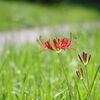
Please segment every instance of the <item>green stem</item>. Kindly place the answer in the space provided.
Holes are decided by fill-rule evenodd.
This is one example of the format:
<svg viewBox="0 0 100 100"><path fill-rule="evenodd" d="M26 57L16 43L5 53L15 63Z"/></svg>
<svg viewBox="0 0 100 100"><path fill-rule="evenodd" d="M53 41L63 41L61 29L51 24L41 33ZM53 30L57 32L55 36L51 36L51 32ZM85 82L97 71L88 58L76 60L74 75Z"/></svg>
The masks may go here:
<svg viewBox="0 0 100 100"><path fill-rule="evenodd" d="M84 80L82 80L82 82L87 92L88 97L89 95L90 100L91 100L88 88L87 87L85 84Z"/></svg>
<svg viewBox="0 0 100 100"><path fill-rule="evenodd" d="M87 92L90 99L91 100L90 93L89 89L87 88L83 80L82 81L82 82Z"/></svg>
<svg viewBox="0 0 100 100"><path fill-rule="evenodd" d="M90 90L90 96L92 91L92 90L96 79L99 71L100 69L100 64L99 67L97 69L92 82Z"/></svg>
<svg viewBox="0 0 100 100"><path fill-rule="evenodd" d="M85 66L86 72L87 84L89 90L90 90L89 83L88 72L87 66Z"/></svg>
<svg viewBox="0 0 100 100"><path fill-rule="evenodd" d="M69 95L70 100L71 100L72 94L71 90L67 76L67 74L66 73L62 62L61 59L58 60L60 60L61 68L64 74L66 82L68 87ZM60 54L58 54L59 58L60 58Z"/></svg>
<svg viewBox="0 0 100 100"><path fill-rule="evenodd" d="M87 85L88 89L88 93L90 100L92 99L90 93L90 86L89 79L87 66L85 64L86 75Z"/></svg>
<svg viewBox="0 0 100 100"><path fill-rule="evenodd" d="M74 77L73 79L75 83L75 86L78 93L79 100L81 100L81 95L79 90L78 85Z"/></svg>
<svg viewBox="0 0 100 100"><path fill-rule="evenodd" d="M82 81L82 82L87 92L88 92L88 90L83 80Z"/></svg>

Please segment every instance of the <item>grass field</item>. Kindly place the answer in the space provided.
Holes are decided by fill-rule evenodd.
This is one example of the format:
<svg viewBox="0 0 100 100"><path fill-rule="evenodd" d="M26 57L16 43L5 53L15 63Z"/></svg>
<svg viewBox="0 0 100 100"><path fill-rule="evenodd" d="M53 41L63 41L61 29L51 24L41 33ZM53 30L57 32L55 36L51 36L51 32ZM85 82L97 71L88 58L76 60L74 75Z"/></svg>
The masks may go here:
<svg viewBox="0 0 100 100"><path fill-rule="evenodd" d="M60 68L62 68L61 67L58 56L55 52L51 51L43 51L41 52L40 46L37 44L25 44L24 46L20 48L20 47L11 46L7 47L1 52L0 57L0 100L69 100L68 89L65 79L64 74ZM74 35L79 39L74 39L74 43L76 50L67 50L63 52L62 53L63 56L61 58L64 65L65 72L67 73L68 79L72 87L71 88L73 91L73 96L74 100L84 100L86 97L86 92L87 92L83 85L81 80L79 80L75 73L75 71L80 67L84 68L83 67L83 66L79 60L77 55L79 54L77 53L82 53L83 51L87 52L91 55L91 59L88 65L88 68L89 80L91 84L95 75L96 71L100 64L100 57L99 52L100 54L100 47L99 49L100 43L99 39L100 35L100 30L96 30L98 31L86 33L84 32L78 32ZM100 98L100 69L98 73L93 86L91 93L93 100L99 100ZM75 85L75 81L76 79L76 83Z"/></svg>
<svg viewBox="0 0 100 100"><path fill-rule="evenodd" d="M78 22L91 21L96 21L100 20L100 12L94 8L90 7L91 8L78 5L70 4L64 4L51 6L36 4L29 3L17 2L8 2L0 1L0 31L7 30L22 28L26 28L31 27L51 25L62 24Z"/></svg>

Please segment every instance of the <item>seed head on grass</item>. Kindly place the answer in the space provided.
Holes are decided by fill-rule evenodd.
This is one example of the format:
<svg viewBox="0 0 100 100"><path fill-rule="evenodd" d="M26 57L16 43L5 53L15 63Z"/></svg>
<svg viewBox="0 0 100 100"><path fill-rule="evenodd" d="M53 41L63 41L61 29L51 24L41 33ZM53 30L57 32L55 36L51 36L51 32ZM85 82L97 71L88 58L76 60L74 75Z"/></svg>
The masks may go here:
<svg viewBox="0 0 100 100"><path fill-rule="evenodd" d="M81 81L83 78L83 69L81 67L80 69L76 71L77 78L78 77Z"/></svg>
<svg viewBox="0 0 100 100"><path fill-rule="evenodd" d="M86 53L84 51L82 55L78 54L78 57L82 64L87 65L89 63L91 56L92 55L89 55Z"/></svg>

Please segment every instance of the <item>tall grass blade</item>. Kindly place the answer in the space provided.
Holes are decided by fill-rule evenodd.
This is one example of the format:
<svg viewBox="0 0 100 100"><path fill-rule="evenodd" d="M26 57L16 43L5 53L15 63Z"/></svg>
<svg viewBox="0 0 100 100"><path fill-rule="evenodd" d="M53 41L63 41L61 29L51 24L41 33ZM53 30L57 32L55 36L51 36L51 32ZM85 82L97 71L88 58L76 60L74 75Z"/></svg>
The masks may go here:
<svg viewBox="0 0 100 100"><path fill-rule="evenodd" d="M79 100L81 100L81 95L79 90L78 85L75 79L74 78L75 85L78 95Z"/></svg>
<svg viewBox="0 0 100 100"><path fill-rule="evenodd" d="M96 71L92 82L90 88L90 96L92 91L92 90L96 79L100 68L100 64ZM87 99L88 94L86 97Z"/></svg>
<svg viewBox="0 0 100 100"><path fill-rule="evenodd" d="M91 94L94 84L98 74L100 69L100 64L99 67L97 69L92 82L90 90L90 94Z"/></svg>
<svg viewBox="0 0 100 100"><path fill-rule="evenodd" d="M25 77L25 78L21 91L19 98L19 100L23 100L23 97L26 86L28 82L28 73Z"/></svg>

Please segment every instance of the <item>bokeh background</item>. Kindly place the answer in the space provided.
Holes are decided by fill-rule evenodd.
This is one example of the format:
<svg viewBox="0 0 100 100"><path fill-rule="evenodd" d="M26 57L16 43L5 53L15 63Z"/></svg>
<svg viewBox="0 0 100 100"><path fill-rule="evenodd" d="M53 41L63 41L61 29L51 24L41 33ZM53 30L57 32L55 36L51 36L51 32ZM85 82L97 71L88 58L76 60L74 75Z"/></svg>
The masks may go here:
<svg viewBox="0 0 100 100"><path fill-rule="evenodd" d="M21 28L29 28L39 26L54 25L61 24L72 23L76 22L76 23L80 22L93 21L98 21L100 17L100 1L98 0L0 0L0 30L7 30Z"/></svg>

